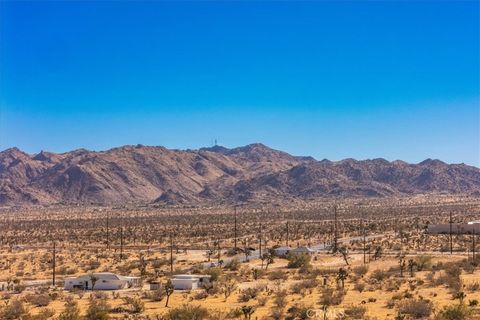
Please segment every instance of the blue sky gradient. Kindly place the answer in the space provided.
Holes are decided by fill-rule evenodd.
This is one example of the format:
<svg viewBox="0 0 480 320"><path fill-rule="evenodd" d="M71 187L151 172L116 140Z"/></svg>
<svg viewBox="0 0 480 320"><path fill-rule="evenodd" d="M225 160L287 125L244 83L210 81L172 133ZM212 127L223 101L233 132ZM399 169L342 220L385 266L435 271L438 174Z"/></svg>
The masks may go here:
<svg viewBox="0 0 480 320"><path fill-rule="evenodd" d="M0 2L0 149L15 146L33 154L42 150L61 152L79 148L102 150L125 144L161 145L181 149L210 146L216 138L219 144L231 147L258 142L295 154L335 160L350 157L361 159L380 157L418 162L426 158L438 158L447 162L464 163L480 166L480 5L478 1L464 2L165 2L66 2Z"/></svg>

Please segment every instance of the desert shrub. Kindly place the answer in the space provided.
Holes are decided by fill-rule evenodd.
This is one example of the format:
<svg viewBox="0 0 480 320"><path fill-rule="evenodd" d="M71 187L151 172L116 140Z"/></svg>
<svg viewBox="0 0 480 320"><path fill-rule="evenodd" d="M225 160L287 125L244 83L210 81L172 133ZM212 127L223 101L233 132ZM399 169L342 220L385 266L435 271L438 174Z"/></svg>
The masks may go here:
<svg viewBox="0 0 480 320"><path fill-rule="evenodd" d="M206 319L209 315L208 311L205 307L197 306L186 304L182 305L182 306L172 309L166 314L165 319L168 320L201 320Z"/></svg>
<svg viewBox="0 0 480 320"><path fill-rule="evenodd" d="M277 280L284 280L288 279L288 275L284 272L281 270L277 270L272 272L268 275L268 279L272 281Z"/></svg>
<svg viewBox="0 0 480 320"><path fill-rule="evenodd" d="M77 302L73 300L75 299L69 297L66 300L65 306L65 310L59 315L58 320L81 320L82 318L80 315L80 311Z"/></svg>
<svg viewBox="0 0 480 320"><path fill-rule="evenodd" d="M242 316L243 316L243 310L242 312L241 308L234 308L229 311L226 316L227 319L236 319Z"/></svg>
<svg viewBox="0 0 480 320"><path fill-rule="evenodd" d="M480 283L476 282L472 282L474 283L469 283L467 286L467 290L473 292L478 291L480 288Z"/></svg>
<svg viewBox="0 0 480 320"><path fill-rule="evenodd" d="M240 265L240 263L238 259L236 258L234 258L225 264L225 268L232 271L237 271L239 269Z"/></svg>
<svg viewBox="0 0 480 320"><path fill-rule="evenodd" d="M124 297L124 301L126 305L127 304L129 312L134 314L138 314L143 312L145 309L145 305L143 301L139 298L137 297Z"/></svg>
<svg viewBox="0 0 480 320"><path fill-rule="evenodd" d="M462 268L466 273L473 274L476 268L476 266L470 261L466 261L462 264Z"/></svg>
<svg viewBox="0 0 480 320"><path fill-rule="evenodd" d="M247 302L252 299L256 298L260 292L264 289L264 287L260 285L256 285L258 286L247 288L246 288L240 291L240 294L238 298L239 302Z"/></svg>
<svg viewBox="0 0 480 320"><path fill-rule="evenodd" d="M47 294L29 294L25 296L25 301L35 306L39 307L43 307L48 306L51 300L50 296Z"/></svg>
<svg viewBox="0 0 480 320"><path fill-rule="evenodd" d="M24 306L23 302L22 302L18 300L14 300L0 310L0 319L5 320L10 320L21 319L21 317L25 315L27 312Z"/></svg>
<svg viewBox="0 0 480 320"><path fill-rule="evenodd" d="M444 271L444 273L435 280L436 285L446 285L453 293L459 291L462 287L460 275L461 275L461 269L456 265L449 265Z"/></svg>
<svg viewBox="0 0 480 320"><path fill-rule="evenodd" d="M92 298L87 309L85 317L85 320L105 320L110 319L110 317L108 313L110 308L105 299L99 298L94 298L96 297Z"/></svg>
<svg viewBox="0 0 480 320"><path fill-rule="evenodd" d="M361 281L357 281L354 285L354 289L360 292L360 293L364 291L365 287L365 283Z"/></svg>
<svg viewBox="0 0 480 320"><path fill-rule="evenodd" d="M223 272L224 271L220 268L216 267L217 268L211 268L204 271L203 272L204 274L209 275L211 276L210 281L212 282L216 281L222 276Z"/></svg>
<svg viewBox="0 0 480 320"><path fill-rule="evenodd" d="M208 297L208 293L204 290L200 290L196 292L193 295L193 299L196 300L203 300L207 298Z"/></svg>
<svg viewBox="0 0 480 320"><path fill-rule="evenodd" d="M307 289L311 289L316 287L317 285L317 281L313 279L306 279L308 280L303 280L295 283L290 286L290 289L292 293L297 294L301 294Z"/></svg>
<svg viewBox="0 0 480 320"><path fill-rule="evenodd" d="M388 292L396 291L399 290L400 286L400 283L397 281L393 279L388 279L383 285L384 290L385 290Z"/></svg>
<svg viewBox="0 0 480 320"><path fill-rule="evenodd" d="M289 261L287 265L287 268L296 268L309 267L310 265L310 256L306 254L299 254L289 253L287 256L287 260Z"/></svg>
<svg viewBox="0 0 480 320"><path fill-rule="evenodd" d="M469 319L471 314L472 314L472 310L463 304L455 304L457 305L446 306L443 308L435 318L435 320L464 320Z"/></svg>
<svg viewBox="0 0 480 320"><path fill-rule="evenodd" d="M472 307L478 306L479 303L477 299L472 299L471 301L470 299L468 304L471 308Z"/></svg>
<svg viewBox="0 0 480 320"><path fill-rule="evenodd" d="M418 271L422 271L430 269L432 265L431 261L432 259L432 257L428 255L418 255L414 260Z"/></svg>
<svg viewBox="0 0 480 320"><path fill-rule="evenodd" d="M286 307L287 301L286 296L287 298L287 292L284 290L277 292L273 301L274 305L277 309L282 309L282 310Z"/></svg>
<svg viewBox="0 0 480 320"><path fill-rule="evenodd" d="M398 309L399 313L409 315L416 319L429 317L433 310L433 304L431 301L427 300L410 298L403 300L398 303Z"/></svg>
<svg viewBox="0 0 480 320"><path fill-rule="evenodd" d="M359 319L363 319L365 318L365 314L367 310L365 306L349 306L345 308L344 311L345 318L342 319L350 319L354 320Z"/></svg>
<svg viewBox="0 0 480 320"><path fill-rule="evenodd" d="M323 288L321 291L319 303L323 306L338 305L342 302L346 293L346 290L342 289L336 290L332 288Z"/></svg>
<svg viewBox="0 0 480 320"><path fill-rule="evenodd" d="M304 320L311 319L311 316L309 316L309 310L314 308L312 307L308 307L302 304L297 304L287 309L287 314L285 318L287 320Z"/></svg>
<svg viewBox="0 0 480 320"><path fill-rule="evenodd" d="M356 276L361 277L363 277L368 271L369 270L368 265L362 265L353 268L353 272Z"/></svg>
<svg viewBox="0 0 480 320"><path fill-rule="evenodd" d="M428 272L425 277L425 280L428 281L429 285L431 286L435 286L435 272L433 271L429 272Z"/></svg>
<svg viewBox="0 0 480 320"><path fill-rule="evenodd" d="M260 306L265 306L268 300L268 297L266 296L258 296L256 300L257 300L257 305Z"/></svg>
<svg viewBox="0 0 480 320"><path fill-rule="evenodd" d="M254 280L258 280L258 279L263 277L265 275L266 271L261 269L255 268L254 267L251 271L252 276Z"/></svg>
<svg viewBox="0 0 480 320"><path fill-rule="evenodd" d="M51 309L46 308L42 310L38 313L39 314L33 315L28 314L23 317L22 316L22 320L45 320L50 319L54 316L55 312L55 311Z"/></svg>
<svg viewBox="0 0 480 320"><path fill-rule="evenodd" d="M161 286L160 288L147 292L143 293L145 298L150 300L156 302L162 301L165 296L165 292L163 288Z"/></svg>
<svg viewBox="0 0 480 320"><path fill-rule="evenodd" d="M370 278L375 280L379 282L383 281L388 275L386 271L379 269L375 269L371 274Z"/></svg>
<svg viewBox="0 0 480 320"><path fill-rule="evenodd" d="M16 284L14 287L14 292L17 293L22 293L26 288L27 287L23 284Z"/></svg>

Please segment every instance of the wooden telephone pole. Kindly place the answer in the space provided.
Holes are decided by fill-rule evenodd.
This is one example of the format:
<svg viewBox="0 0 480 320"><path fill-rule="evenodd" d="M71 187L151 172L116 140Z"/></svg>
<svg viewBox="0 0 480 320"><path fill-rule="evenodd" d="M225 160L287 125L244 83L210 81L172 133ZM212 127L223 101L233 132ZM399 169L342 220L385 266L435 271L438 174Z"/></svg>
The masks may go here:
<svg viewBox="0 0 480 320"><path fill-rule="evenodd" d="M237 205L235 205L234 208L234 252L237 253Z"/></svg>
<svg viewBox="0 0 480 320"><path fill-rule="evenodd" d="M52 268L52 284L54 288L56 284L56 243L57 242L53 241L53 251Z"/></svg>
<svg viewBox="0 0 480 320"><path fill-rule="evenodd" d="M452 213L450 210L449 230L449 234L450 248L450 254L453 254L453 243L452 226L453 222L452 217Z"/></svg>
<svg viewBox="0 0 480 320"><path fill-rule="evenodd" d="M289 242L289 223L287 220L286 225L286 245L288 248Z"/></svg>
<svg viewBox="0 0 480 320"><path fill-rule="evenodd" d="M338 206L334 205L334 244L333 251L334 253L337 252L338 248L338 234L337 217L337 207Z"/></svg>
<svg viewBox="0 0 480 320"><path fill-rule="evenodd" d="M472 236L472 255L473 263L475 263L476 253L476 238L475 240L476 235L475 231L475 227L473 225Z"/></svg>
<svg viewBox="0 0 480 320"><path fill-rule="evenodd" d="M261 259L262 255L262 225L260 221L260 225L259 240L259 256Z"/></svg>
<svg viewBox="0 0 480 320"><path fill-rule="evenodd" d="M107 211L106 227L106 245L108 251L110 247L109 240L109 214Z"/></svg>
<svg viewBox="0 0 480 320"><path fill-rule="evenodd" d="M171 232L170 234L170 269L173 274L173 237Z"/></svg>
<svg viewBox="0 0 480 320"><path fill-rule="evenodd" d="M123 247L124 243L123 234L123 225L120 229L120 260L123 260Z"/></svg>
<svg viewBox="0 0 480 320"><path fill-rule="evenodd" d="M363 263L366 264L366 237L365 220L365 213L363 213L362 225L363 239Z"/></svg>

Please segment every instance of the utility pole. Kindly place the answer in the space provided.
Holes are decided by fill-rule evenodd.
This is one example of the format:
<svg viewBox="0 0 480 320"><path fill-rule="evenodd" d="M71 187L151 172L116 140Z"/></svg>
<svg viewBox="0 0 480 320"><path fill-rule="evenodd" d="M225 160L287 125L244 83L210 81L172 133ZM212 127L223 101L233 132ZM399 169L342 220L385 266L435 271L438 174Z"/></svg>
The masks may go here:
<svg viewBox="0 0 480 320"><path fill-rule="evenodd" d="M120 229L120 260L123 260L123 247L124 243L123 234L123 225Z"/></svg>
<svg viewBox="0 0 480 320"><path fill-rule="evenodd" d="M57 242L53 241L53 252L52 269L53 269L52 276L52 281L53 287L55 287L56 281L56 243Z"/></svg>
<svg viewBox="0 0 480 320"><path fill-rule="evenodd" d="M237 253L237 205L235 205L234 208L234 252Z"/></svg>
<svg viewBox="0 0 480 320"><path fill-rule="evenodd" d="M262 255L262 225L260 221L260 226L259 241L259 256L261 259Z"/></svg>
<svg viewBox="0 0 480 320"><path fill-rule="evenodd" d="M334 205L334 246L333 251L334 253L337 252L338 246L338 237L337 220L337 207L338 206Z"/></svg>
<svg viewBox="0 0 480 320"><path fill-rule="evenodd" d="M363 213L362 225L363 237L363 261L365 265L366 263L366 238L365 221L365 213Z"/></svg>
<svg viewBox="0 0 480 320"><path fill-rule="evenodd" d="M221 239L217 238L217 252L218 250L217 261L218 265L220 264L221 254L220 244L220 240Z"/></svg>
<svg viewBox="0 0 480 320"><path fill-rule="evenodd" d="M476 247L475 249L476 243L475 239L476 235L475 232L475 228L473 225L472 236L472 253L473 263L475 263Z"/></svg>
<svg viewBox="0 0 480 320"><path fill-rule="evenodd" d="M106 242L107 250L109 250L109 214L107 211L106 227Z"/></svg>
<svg viewBox="0 0 480 320"><path fill-rule="evenodd" d="M173 237L171 232L170 234L170 269L173 274Z"/></svg>
<svg viewBox="0 0 480 320"><path fill-rule="evenodd" d="M287 220L286 225L286 245L288 248L289 242L288 244L289 240L289 223Z"/></svg>
<svg viewBox="0 0 480 320"><path fill-rule="evenodd" d="M453 244L452 227L453 222L452 217L452 213L450 210L449 230L449 234L450 246L450 254L453 254Z"/></svg>

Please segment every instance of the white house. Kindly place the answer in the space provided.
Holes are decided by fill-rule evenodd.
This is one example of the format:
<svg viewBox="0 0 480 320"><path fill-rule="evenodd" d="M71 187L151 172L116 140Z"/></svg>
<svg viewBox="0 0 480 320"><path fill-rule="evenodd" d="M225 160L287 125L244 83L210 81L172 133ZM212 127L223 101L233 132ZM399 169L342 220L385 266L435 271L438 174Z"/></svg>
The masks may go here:
<svg viewBox="0 0 480 320"><path fill-rule="evenodd" d="M116 290L129 288L133 287L137 287L141 285L140 277L132 277L117 275L113 273L105 272L99 273L94 273L87 275L80 276L75 278L66 278L64 284L64 289L67 290L77 289L88 290ZM95 284L92 283L92 279L96 279Z"/></svg>
<svg viewBox="0 0 480 320"><path fill-rule="evenodd" d="M184 274L182 275L174 275L172 279L171 278L172 286L173 284L175 290L191 290L203 287L206 284L210 283L210 280L211 276L209 275L196 275Z"/></svg>
<svg viewBox="0 0 480 320"><path fill-rule="evenodd" d="M306 254L310 255L315 253L315 250L312 249L308 247L304 246L299 246L301 247L296 248L292 250L291 249L292 254Z"/></svg>
<svg viewBox="0 0 480 320"><path fill-rule="evenodd" d="M451 230L452 234L472 234L474 231L476 234L480 234L480 221L473 221L466 223L452 223ZM450 234L450 223L444 224L428 224L426 231L428 234Z"/></svg>
<svg viewBox="0 0 480 320"><path fill-rule="evenodd" d="M278 247L273 249L275 255L279 257L283 257L287 256L290 251L292 251L292 248L290 247L285 246L283 247Z"/></svg>

